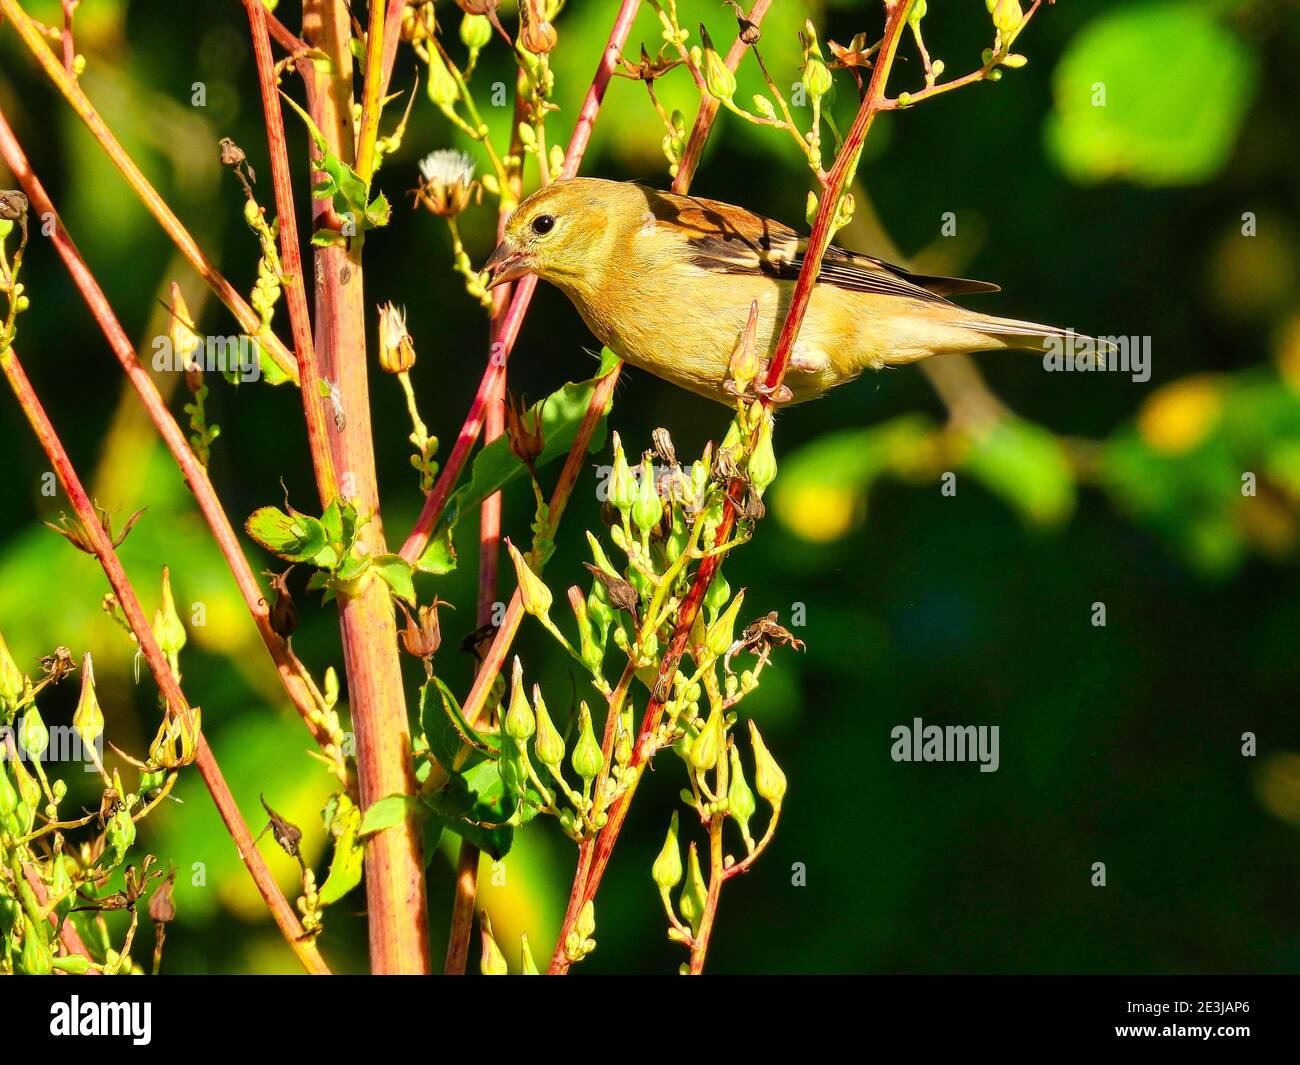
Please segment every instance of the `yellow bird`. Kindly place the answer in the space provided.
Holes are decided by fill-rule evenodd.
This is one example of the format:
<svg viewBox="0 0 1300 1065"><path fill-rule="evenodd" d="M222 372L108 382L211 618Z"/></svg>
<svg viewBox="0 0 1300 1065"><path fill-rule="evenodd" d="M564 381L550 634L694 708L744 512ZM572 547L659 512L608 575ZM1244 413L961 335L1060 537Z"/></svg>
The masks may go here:
<svg viewBox="0 0 1300 1065"><path fill-rule="evenodd" d="M525 199L508 219L503 239L484 265L491 287L532 273L566 293L593 334L625 361L700 395L729 404L735 400L724 388L732 352L745 329L754 300L758 306L756 341L760 355L772 356L808 243L789 227L724 202L660 192L636 183L589 178L559 179ZM863 254L832 247L827 252L777 401L802 403L873 369L907 364L933 355L1015 348L1040 351L1073 335L1068 330L974 313L947 300L948 295L998 291L997 285L964 279L920 275Z"/></svg>

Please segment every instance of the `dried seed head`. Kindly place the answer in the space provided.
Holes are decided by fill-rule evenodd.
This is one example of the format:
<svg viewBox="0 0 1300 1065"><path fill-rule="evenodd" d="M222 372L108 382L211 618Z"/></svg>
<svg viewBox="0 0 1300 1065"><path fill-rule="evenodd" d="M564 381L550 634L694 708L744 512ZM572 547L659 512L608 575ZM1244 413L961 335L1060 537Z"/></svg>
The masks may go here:
<svg viewBox="0 0 1300 1065"><path fill-rule="evenodd" d="M450 217L460 213L468 206L478 186L474 179L475 164L468 154L452 149L443 149L428 154L419 162L422 184L415 191L416 200L434 214L443 217Z"/></svg>

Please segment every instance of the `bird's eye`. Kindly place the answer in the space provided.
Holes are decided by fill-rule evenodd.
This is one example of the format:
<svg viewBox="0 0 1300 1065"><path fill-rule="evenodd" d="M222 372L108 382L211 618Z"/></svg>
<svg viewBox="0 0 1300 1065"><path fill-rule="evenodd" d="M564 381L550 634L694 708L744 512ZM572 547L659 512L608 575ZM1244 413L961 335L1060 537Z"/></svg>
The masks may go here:
<svg viewBox="0 0 1300 1065"><path fill-rule="evenodd" d="M552 230L555 224L555 217L548 214L544 214L536 217L531 223L531 227L536 234L540 235L544 235Z"/></svg>

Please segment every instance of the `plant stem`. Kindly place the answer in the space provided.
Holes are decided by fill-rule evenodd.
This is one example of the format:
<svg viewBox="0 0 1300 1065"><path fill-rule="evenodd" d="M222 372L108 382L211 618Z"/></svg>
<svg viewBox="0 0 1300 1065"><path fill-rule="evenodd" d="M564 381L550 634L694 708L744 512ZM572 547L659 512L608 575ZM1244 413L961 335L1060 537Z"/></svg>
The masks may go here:
<svg viewBox="0 0 1300 1065"><path fill-rule="evenodd" d="M321 717L325 702L308 672L284 639L271 628L267 602L215 491L206 468L198 461L184 432L169 411L165 401L146 368L140 362L134 348L22 150L0 108L0 155L23 187L35 215L52 217L54 223L50 237L79 291L189 486L222 554L292 702L322 750L339 760L342 756Z"/></svg>
<svg viewBox="0 0 1300 1065"><path fill-rule="evenodd" d="M725 815L715 814L711 819L709 829L710 851L710 874L708 890L699 930L693 937L689 970L692 975L702 975L704 963L716 916L722 886L726 878L723 866L723 843L722 834Z"/></svg>
<svg viewBox="0 0 1300 1065"><path fill-rule="evenodd" d="M376 143L382 108L382 96L386 79L383 74L386 15L384 0L369 0L369 19L366 40L366 68L363 89L362 119L356 146L356 173L368 186L374 173L376 158Z"/></svg>
<svg viewBox="0 0 1300 1065"><path fill-rule="evenodd" d="M354 504L365 521L359 533L359 549L372 557L387 552L379 506L369 404L364 286L359 243L349 249L338 246L316 249L316 346L323 374L336 387L344 415L342 431L329 434L342 494ZM350 703L357 746L357 768L362 808L391 795L415 795L410 733L391 596L382 581L367 578L352 594L338 598ZM419 827L409 818L367 840L365 868L372 972L378 973L426 973L430 971L423 858ZM350 15L344 0L306 0L303 38L323 50L331 62L331 77L308 100L314 122L322 132L329 152L347 163L353 159ZM313 213L318 219L328 208L327 201L313 200Z"/></svg>
<svg viewBox="0 0 1300 1065"><path fill-rule="evenodd" d="M256 339L284 373L297 383L298 371L295 359L272 332L263 330L259 316L218 270L115 137L77 82L73 79L47 45L38 28L15 0L0 0L0 9L49 78L82 120L137 196L195 269L234 316L246 334Z"/></svg>
<svg viewBox="0 0 1300 1065"><path fill-rule="evenodd" d="M323 507L338 496L338 481L328 440L323 396L312 335L300 254L294 202L283 119L266 22L264 0L244 0L249 21L266 125L279 228L283 285L294 341L310 450Z"/></svg>
<svg viewBox="0 0 1300 1065"><path fill-rule="evenodd" d="M81 524L171 712L178 713L192 730L197 722L157 640L122 565L59 438L22 367L15 350L11 346L0 354L0 366L39 440ZM203 735L197 734L196 764L241 857L286 941L309 973L324 974L329 972L313 940L304 940L302 927L295 912L280 891L239 812L214 756Z"/></svg>

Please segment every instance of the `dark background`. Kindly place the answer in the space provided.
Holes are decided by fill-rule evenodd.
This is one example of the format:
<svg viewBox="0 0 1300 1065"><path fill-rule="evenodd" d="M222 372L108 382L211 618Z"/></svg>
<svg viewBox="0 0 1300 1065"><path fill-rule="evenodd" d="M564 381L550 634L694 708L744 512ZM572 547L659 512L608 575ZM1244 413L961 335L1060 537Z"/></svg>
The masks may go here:
<svg viewBox="0 0 1300 1065"><path fill-rule="evenodd" d="M1120 373L1047 374L1033 357L1007 353L977 360L990 388L1032 428L994 456L979 439L932 468L904 453L873 460L881 426L919 414L922 445L953 446L945 408L918 366L870 376L780 418L770 517L726 569L753 614L805 606L805 654L782 653L747 704L791 781L779 835L751 874L727 885L709 961L714 972L1224 972L1300 970L1300 769L1296 658L1300 317L1297 313L1295 4L1062 2L1039 13L1018 44L1029 66L878 122L860 171L859 220L840 240L865 250L894 250L1004 286L980 308L1099 333L1151 336L1154 375L1143 385ZM323 869L322 806L329 790L196 512L51 248L35 237L24 274L32 301L16 345L83 475L115 512L150 506L123 553L148 605L156 601L159 565L170 563L179 602L207 607L184 656L185 684L251 823L259 794L305 828L307 851ZM215 140L230 134L270 178L242 7L236 3L95 2L77 14L86 88L122 140L239 289L251 286L257 256L236 183L217 166ZM141 352L164 327L163 285L179 278L201 325L217 334L232 329L6 26L0 26L0 103ZM39 525L60 508L39 491L46 464L15 402L0 398L0 629L25 670L58 643L94 654L112 741L139 750L152 732L149 684L134 686L129 648L98 607L105 586L96 566ZM451 269L445 226L408 205L422 153L459 142L420 91L404 144L377 179L396 206L393 224L368 240L367 299L405 304L420 358L413 375L429 428L450 444L481 374L487 326ZM294 971L195 778L144 832L141 845L181 868L166 968L172 971ZM282 498L314 502L298 399L282 388L216 386L208 411L221 426L211 472L232 519ZM641 791L600 898L596 951L581 972L671 972L682 953L667 941L649 868L683 777L666 757ZM483 895L513 966L521 930L541 955L553 944L573 868L573 845L541 820L523 832L502 873L483 865ZM789 141L723 113L693 189L801 225L809 176ZM511 387L535 397L590 373L592 340L565 299L543 285L510 366ZM725 410L628 369L610 419L633 451L663 424L687 456L726 430ZM615 81L583 172L667 184L657 121L639 85ZM376 371L371 385L389 541L403 537L419 507L399 387ZM615 5L574 0L560 17L554 140L565 141ZM919 717L927 723L1000 726L1001 767L894 763L889 730ZM804 5L778 0L760 46L783 85L798 78L796 30L805 11L837 42L880 27L876 3ZM986 11L977 3L929 5L926 42L954 76L974 66L992 34ZM473 519L461 530L462 568L435 588L452 602L438 673L464 691L471 665L454 647L473 624ZM565 584L584 578L582 527L598 528L594 472L579 484L548 573ZM323 953L341 971L365 968L359 891L330 911ZM554 706L568 708L579 684L534 624L517 644ZM341 663L334 609L300 599L305 619L293 646L316 671ZM455 852L446 838L428 868L435 957L441 958ZM1072 101L1100 79L1111 94L1101 132L1069 127ZM462 221L476 263L491 249L493 213L484 205ZM726 8L684 2L683 25L705 17L720 46L735 30ZM517 484L506 497L505 531L527 538L530 493ZM664 101L693 115L690 81L680 69L660 86ZM856 106L851 80L840 72L834 111L846 129ZM65 721L76 695L70 684L50 698L46 721ZM892 85L919 86L919 65L906 45ZM646 8L631 38L655 48L659 29ZM487 51L476 84L506 70L499 49ZM294 891L293 866L266 845L269 860ZM403 52L393 86L409 87L415 61ZM957 470L956 497L940 496L938 471ZM1259 498L1240 497L1243 471L1259 473ZM193 82L206 83L207 106L189 105ZM940 236L943 213L955 213L957 237ZM873 209L894 247L862 221ZM291 149L305 159L305 137L291 124ZM1242 236L1242 213L1255 213L1257 236ZM1258 737L1257 755L1242 757L1244 732ZM56 4L28 4L51 22Z"/></svg>

